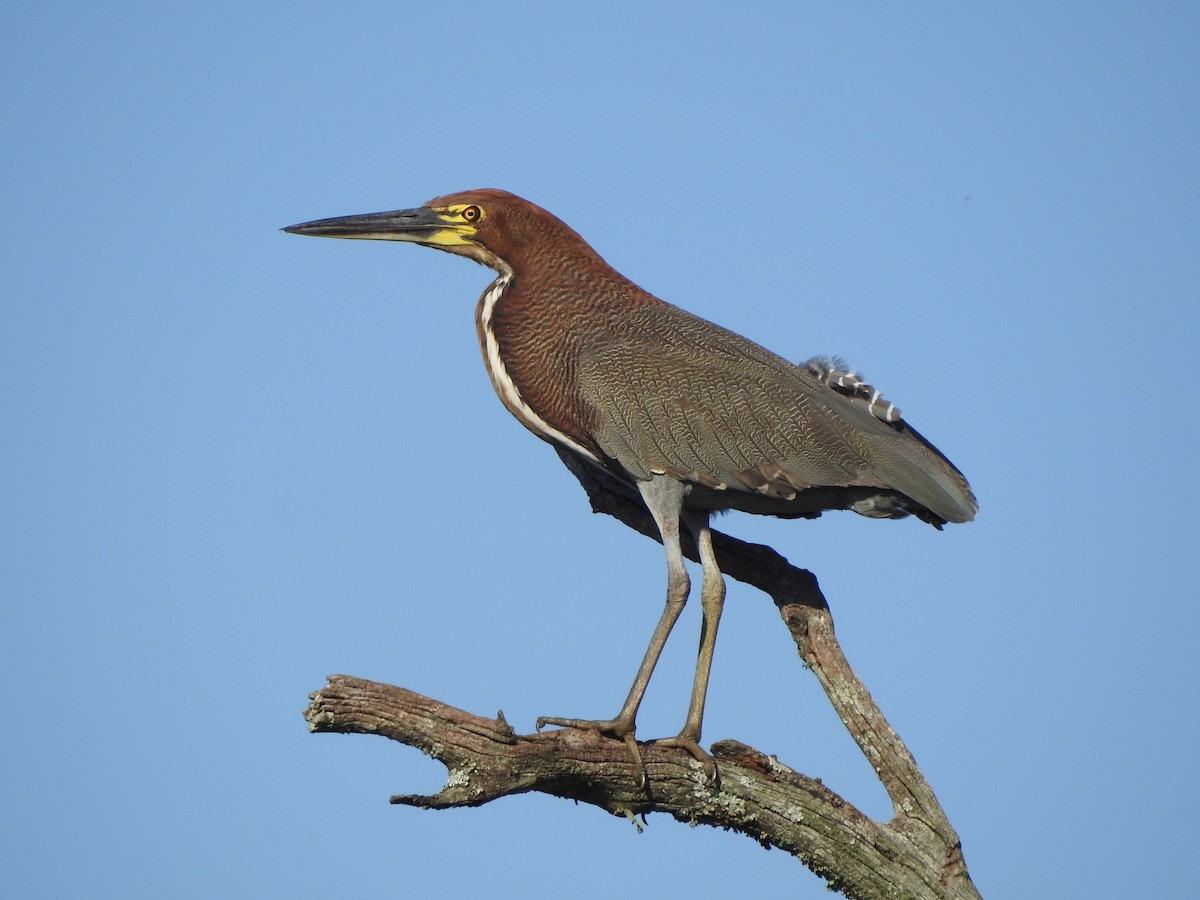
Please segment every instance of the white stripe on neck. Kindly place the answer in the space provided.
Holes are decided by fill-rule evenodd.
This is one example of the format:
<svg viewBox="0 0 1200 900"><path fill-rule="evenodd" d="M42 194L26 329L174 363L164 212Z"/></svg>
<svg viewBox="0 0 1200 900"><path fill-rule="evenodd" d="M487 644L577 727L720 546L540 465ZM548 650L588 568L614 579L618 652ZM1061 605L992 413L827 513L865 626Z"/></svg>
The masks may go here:
<svg viewBox="0 0 1200 900"><path fill-rule="evenodd" d="M486 364L490 378L497 393L525 426L544 438L567 447L594 462L600 462L594 454L566 435L554 428L535 412L524 400L505 367L491 321L496 304L511 281L512 271L502 272L489 288L481 302L480 320L485 342Z"/></svg>

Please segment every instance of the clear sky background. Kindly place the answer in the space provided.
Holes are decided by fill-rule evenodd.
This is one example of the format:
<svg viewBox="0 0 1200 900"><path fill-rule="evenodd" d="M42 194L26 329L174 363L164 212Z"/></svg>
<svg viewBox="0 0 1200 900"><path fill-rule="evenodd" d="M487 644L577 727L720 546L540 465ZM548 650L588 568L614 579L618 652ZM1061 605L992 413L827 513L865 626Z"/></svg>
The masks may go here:
<svg viewBox="0 0 1200 900"><path fill-rule="evenodd" d="M368 737L311 736L299 714L326 674L340 672L396 683L530 731L537 715L607 716L619 706L662 604L660 547L590 510L555 454L514 422L492 393L477 351L472 315L489 272L423 248L290 237L277 229L306 219L405 207L466 187L502 186L553 210L644 288L796 359L833 352L854 363L969 475L982 505L977 523L945 530L834 513L812 523L727 516L718 527L771 545L821 578L848 656L918 760L957 829L985 898L1194 896L1197 778L1196 399L1200 233L1200 9L1193 3L550 4L48 3L11 5L0 24L2 151L0 238L0 671L3 677L0 866L8 897L245 897L618 895L827 897L823 884L792 858L739 836L652 816L644 833L595 809L536 795L441 814L387 805L390 793L437 791L445 771L414 751ZM824 782L877 817L889 806L762 593L733 584L717 651L704 741L735 737ZM646 700L639 735L673 735L685 712L700 611L688 607Z"/></svg>

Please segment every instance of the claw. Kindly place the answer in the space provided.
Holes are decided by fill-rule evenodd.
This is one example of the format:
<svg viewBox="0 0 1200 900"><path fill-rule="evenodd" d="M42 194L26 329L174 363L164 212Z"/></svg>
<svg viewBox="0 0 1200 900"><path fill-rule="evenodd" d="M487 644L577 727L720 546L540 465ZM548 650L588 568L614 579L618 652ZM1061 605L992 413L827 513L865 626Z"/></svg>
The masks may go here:
<svg viewBox="0 0 1200 900"><path fill-rule="evenodd" d="M621 719L603 720L588 720L553 717L539 717L535 724L535 730L540 732L546 725L597 732L601 735L623 741L628 749L638 772L637 783L639 790L645 790L648 784L648 776L635 735L634 724Z"/></svg>
<svg viewBox="0 0 1200 900"><path fill-rule="evenodd" d="M658 746L684 749L692 755L704 768L704 773L707 779L715 785L719 783L719 774L714 758L699 745L698 741L684 734L671 738L659 739L651 742Z"/></svg>

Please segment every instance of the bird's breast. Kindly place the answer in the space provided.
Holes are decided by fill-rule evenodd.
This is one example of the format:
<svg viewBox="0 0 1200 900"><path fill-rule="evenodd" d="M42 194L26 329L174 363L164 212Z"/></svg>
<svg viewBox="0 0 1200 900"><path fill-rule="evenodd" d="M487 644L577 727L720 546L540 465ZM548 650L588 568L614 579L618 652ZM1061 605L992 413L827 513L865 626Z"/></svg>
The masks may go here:
<svg viewBox="0 0 1200 900"><path fill-rule="evenodd" d="M595 462L601 461L597 451L582 425L570 415L571 393L568 388L570 365L566 349L527 328L514 327L499 311L501 302L512 283L512 274L503 274L490 285L477 305L476 322L484 362L495 391L507 409L528 429L545 440L568 448Z"/></svg>

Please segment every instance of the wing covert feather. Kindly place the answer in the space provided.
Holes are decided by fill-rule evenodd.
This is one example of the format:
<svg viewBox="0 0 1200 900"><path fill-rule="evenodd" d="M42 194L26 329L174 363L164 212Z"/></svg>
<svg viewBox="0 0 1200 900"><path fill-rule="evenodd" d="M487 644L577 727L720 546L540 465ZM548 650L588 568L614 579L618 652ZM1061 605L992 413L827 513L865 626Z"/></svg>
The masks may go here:
<svg viewBox="0 0 1200 900"><path fill-rule="evenodd" d="M735 334L667 304L638 307L592 338L578 358L577 389L595 424L599 446L638 480L660 473L713 488L755 492L787 500L808 487L873 487L898 490L950 521L964 521L974 515L974 499L960 474L939 452L898 420L884 421L861 397L830 386L828 371L809 365L796 365Z"/></svg>

